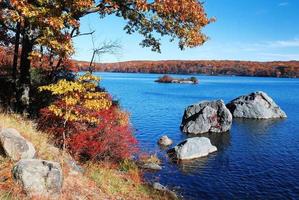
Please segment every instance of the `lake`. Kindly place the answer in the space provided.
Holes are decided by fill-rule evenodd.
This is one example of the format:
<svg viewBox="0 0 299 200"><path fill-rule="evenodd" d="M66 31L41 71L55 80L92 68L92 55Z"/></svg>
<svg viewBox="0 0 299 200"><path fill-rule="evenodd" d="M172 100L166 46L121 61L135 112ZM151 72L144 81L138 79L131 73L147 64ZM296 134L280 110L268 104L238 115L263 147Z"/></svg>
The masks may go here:
<svg viewBox="0 0 299 200"><path fill-rule="evenodd" d="M208 76L196 76L201 82L197 85L169 84L161 84L153 82L161 75L154 74L104 73L94 73L103 79L101 83L114 97L119 100L123 108L131 113L131 119L141 151L157 154L162 161L163 170L156 173L146 173L145 178L150 181L157 181L176 191L186 199L196 200L201 199L299 199L299 79L243 77ZM212 143L219 148L217 152L206 157L182 164L171 163L164 150L159 148L157 141L161 135L167 134L176 144L186 138L185 134L181 133L179 128L185 107L203 100L223 99L225 103L237 97L255 91L263 91L269 94L287 114L289 118L282 120L234 120L230 133L208 135ZM173 77L189 77L179 75Z"/></svg>

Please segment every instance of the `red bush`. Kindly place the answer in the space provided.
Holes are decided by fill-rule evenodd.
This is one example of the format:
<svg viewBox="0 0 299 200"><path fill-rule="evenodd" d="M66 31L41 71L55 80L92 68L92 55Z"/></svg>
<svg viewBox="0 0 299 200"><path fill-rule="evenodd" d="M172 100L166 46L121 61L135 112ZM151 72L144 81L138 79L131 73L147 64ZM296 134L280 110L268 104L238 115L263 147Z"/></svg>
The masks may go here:
<svg viewBox="0 0 299 200"><path fill-rule="evenodd" d="M137 152L136 140L132 133L132 129L129 123L127 114L121 111L119 107L114 105L107 110L103 110L92 114L98 119L100 119L98 123L94 124L77 122L68 122L67 131L63 127L64 120L55 116L46 108L41 110L41 116L38 122L38 128L50 134L54 140L56 145L61 147L63 139L62 134L64 130L67 138L66 142L68 150L77 158L81 160L103 160L105 159L113 161L119 161L130 157Z"/></svg>

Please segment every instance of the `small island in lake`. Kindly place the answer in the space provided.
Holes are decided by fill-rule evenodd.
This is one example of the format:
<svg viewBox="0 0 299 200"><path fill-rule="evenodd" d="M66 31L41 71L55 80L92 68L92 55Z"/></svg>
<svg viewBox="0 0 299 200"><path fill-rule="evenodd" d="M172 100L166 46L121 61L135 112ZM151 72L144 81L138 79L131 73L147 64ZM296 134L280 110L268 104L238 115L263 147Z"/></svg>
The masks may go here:
<svg viewBox="0 0 299 200"><path fill-rule="evenodd" d="M175 78L168 75L163 75L165 76L160 77L156 80L155 81L155 82L162 83L172 83L189 84L198 84L199 82L199 81L196 77L184 78Z"/></svg>

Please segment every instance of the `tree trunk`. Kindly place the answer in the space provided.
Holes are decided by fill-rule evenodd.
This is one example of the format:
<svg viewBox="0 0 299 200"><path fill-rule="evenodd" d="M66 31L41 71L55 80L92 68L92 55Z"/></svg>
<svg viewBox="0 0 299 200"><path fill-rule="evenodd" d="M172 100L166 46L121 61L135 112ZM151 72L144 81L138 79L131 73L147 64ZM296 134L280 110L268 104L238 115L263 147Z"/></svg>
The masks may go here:
<svg viewBox="0 0 299 200"><path fill-rule="evenodd" d="M13 60L12 76L13 78L14 84L16 84L17 74L18 57L19 55L19 48L20 32L20 23L17 23L15 38L15 44Z"/></svg>
<svg viewBox="0 0 299 200"><path fill-rule="evenodd" d="M13 61L12 70L12 89L13 93L11 98L10 101L10 109L14 110L13 111L16 109L17 97L17 69L18 65L19 51L20 33L21 26L20 23L17 23L16 29L15 38Z"/></svg>
<svg viewBox="0 0 299 200"><path fill-rule="evenodd" d="M33 44L29 39L27 35L24 35L23 41L22 44L21 62L20 65L20 84L29 84L30 86L30 80L31 82L30 75L30 68L31 62L29 58L30 53L31 53L33 48Z"/></svg>
<svg viewBox="0 0 299 200"><path fill-rule="evenodd" d="M27 113L29 108L30 100L30 91L31 83L30 70L31 62L29 58L29 56L32 51L33 47L33 43L29 38L27 34L23 34L22 49L21 55L20 70L20 75L18 93L17 97L18 105L18 111L22 113Z"/></svg>
<svg viewBox="0 0 299 200"><path fill-rule="evenodd" d="M96 50L94 50L93 53L89 66L88 70L92 75L93 70L93 66L92 66L96 52Z"/></svg>

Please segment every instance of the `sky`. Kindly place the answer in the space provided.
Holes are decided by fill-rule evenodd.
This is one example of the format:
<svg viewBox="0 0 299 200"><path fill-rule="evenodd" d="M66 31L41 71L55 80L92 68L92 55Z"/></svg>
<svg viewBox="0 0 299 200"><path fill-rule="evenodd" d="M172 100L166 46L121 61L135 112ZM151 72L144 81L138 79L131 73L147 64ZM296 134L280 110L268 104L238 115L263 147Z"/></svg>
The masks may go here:
<svg viewBox="0 0 299 200"><path fill-rule="evenodd" d="M141 35L136 34L130 35L126 34L123 28L126 23L123 19L113 16L111 16L101 19L95 14L89 15L81 19L81 33L95 31L94 36L95 40L94 45L98 46L105 41L118 41L122 47L116 55L103 55L95 61L100 62L114 62L134 60L239 60L262 61L270 61L279 60L283 61L294 60L299 60L299 0L204 0L204 7L208 16L217 18L216 22L208 25L202 31L210 38L204 45L194 48L181 51L176 41L170 43L168 37L162 37L162 41L161 53L152 52L149 48L142 48L139 44L142 39ZM89 61L92 55L93 44L90 36L81 36L74 39L74 43L76 51L73 59Z"/></svg>

